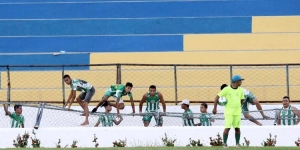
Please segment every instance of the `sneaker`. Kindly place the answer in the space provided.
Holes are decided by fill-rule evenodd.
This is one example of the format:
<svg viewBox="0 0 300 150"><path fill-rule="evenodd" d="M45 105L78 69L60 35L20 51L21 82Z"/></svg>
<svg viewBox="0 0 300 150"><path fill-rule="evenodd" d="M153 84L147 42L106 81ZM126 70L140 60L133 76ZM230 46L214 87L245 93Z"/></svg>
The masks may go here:
<svg viewBox="0 0 300 150"><path fill-rule="evenodd" d="M223 143L223 148L228 148L228 145L225 143Z"/></svg>
<svg viewBox="0 0 300 150"><path fill-rule="evenodd" d="M242 145L238 144L237 143L236 148L240 148L241 146Z"/></svg>

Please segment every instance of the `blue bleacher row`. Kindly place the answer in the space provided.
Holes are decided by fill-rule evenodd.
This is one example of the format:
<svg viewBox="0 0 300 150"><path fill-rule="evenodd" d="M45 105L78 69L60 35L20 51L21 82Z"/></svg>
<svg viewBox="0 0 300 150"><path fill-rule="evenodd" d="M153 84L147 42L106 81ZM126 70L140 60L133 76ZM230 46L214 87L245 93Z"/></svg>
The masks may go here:
<svg viewBox="0 0 300 150"><path fill-rule="evenodd" d="M206 1L158 1L138 2L134 2L134 0L128 2L116 1L107 1L104 3L98 3L102 1L92 1L74 0L75 3L44 3L26 4L26 1L14 1L2 0L0 2L0 10L5 13L0 13L0 19L45 19L78 18L138 18L161 17L204 17L227 16L272 16L299 15L300 11L300 4L298 0L291 0L287 1L283 0L252 0ZM32 1L27 1L28 2L52 2L47 0ZM15 2L23 2L20 4L12 4ZM55 0L54 2L64 2ZM87 3L81 3L83 2L89 2Z"/></svg>
<svg viewBox="0 0 300 150"><path fill-rule="evenodd" d="M23 1L19 0L7 1L9 0L0 0L0 53L45 52L53 52L64 50L71 52L154 52L177 51L183 51L183 34L192 34L235 33L252 33L252 16L291 16L300 14L300 2L297 0L289 0L288 2L283 0L257 0L195 1L170 1L166 0L158 1L147 1L143 0L139 1L134 0L130 1L110 1L100 0L96 1L78 0L69 0L64 2L57 0L37 0L39 1L27 0Z"/></svg>

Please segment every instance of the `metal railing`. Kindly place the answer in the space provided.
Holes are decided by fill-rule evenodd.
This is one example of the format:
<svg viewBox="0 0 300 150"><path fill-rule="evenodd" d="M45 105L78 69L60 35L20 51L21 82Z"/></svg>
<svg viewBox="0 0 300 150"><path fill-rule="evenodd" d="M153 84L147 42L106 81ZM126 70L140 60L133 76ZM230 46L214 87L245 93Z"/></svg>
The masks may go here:
<svg viewBox="0 0 300 150"><path fill-rule="evenodd" d="M7 101L36 101L52 103L60 103L64 101L69 93L69 87L65 85L62 76L68 74L73 78L78 78L89 82L96 88L96 93L91 102L98 102L101 98L108 87L113 84L117 84L129 82L133 82L133 93L135 101L139 101L143 94L147 92L150 85L157 85L157 90L162 93L166 102L176 104L183 99L188 99L192 102L212 102L219 91L220 87L223 83L230 84L231 78L234 74L238 74L246 79L241 86L254 93L260 102L279 102L283 96L290 96L292 101L299 101L300 97L299 88L300 90L300 81L299 77L300 71L300 64L244 64L212 65L190 64L71 64L69 65L16 65L0 66L1 71L1 85L0 96L7 97ZM130 98L124 97L125 103Z"/></svg>

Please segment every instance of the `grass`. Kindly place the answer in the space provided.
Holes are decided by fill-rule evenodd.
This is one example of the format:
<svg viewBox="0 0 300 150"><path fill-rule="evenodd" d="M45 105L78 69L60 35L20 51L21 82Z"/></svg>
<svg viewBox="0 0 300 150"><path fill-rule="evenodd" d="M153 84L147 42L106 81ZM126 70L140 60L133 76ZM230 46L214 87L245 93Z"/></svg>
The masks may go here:
<svg viewBox="0 0 300 150"><path fill-rule="evenodd" d="M125 149L144 150L197 150L201 149L210 150L222 150L225 148L221 147L128 147L126 148L98 148L96 149L109 150L121 150ZM299 147L242 147L238 149L248 150L299 150ZM63 148L29 148L32 150L60 150ZM97 148L95 148L78 148L76 149L93 150ZM230 147L226 149L237 149L236 147ZM16 148L12 148L8 150L17 150ZM65 148L68 149L70 148Z"/></svg>

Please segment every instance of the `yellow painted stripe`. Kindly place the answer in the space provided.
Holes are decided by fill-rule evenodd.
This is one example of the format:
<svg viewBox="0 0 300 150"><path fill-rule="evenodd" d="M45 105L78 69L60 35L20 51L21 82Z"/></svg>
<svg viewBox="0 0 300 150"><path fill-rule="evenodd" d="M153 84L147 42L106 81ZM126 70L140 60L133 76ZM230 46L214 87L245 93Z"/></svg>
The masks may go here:
<svg viewBox="0 0 300 150"><path fill-rule="evenodd" d="M300 49L300 33L267 33L263 34L200 34L184 35L184 51L189 51L210 50L267 50L290 49Z"/></svg>
<svg viewBox="0 0 300 150"><path fill-rule="evenodd" d="M257 17L252 17L252 31L253 33L264 32L300 32L300 16L269 16L255 16Z"/></svg>
<svg viewBox="0 0 300 150"><path fill-rule="evenodd" d="M245 51L241 52L229 51L212 51L200 52L202 51L196 52L178 52L156 53L105 53L101 54L99 53L95 53L91 54L90 59L90 64L115 63L132 63L155 64L263 64L286 63L299 63L300 54L300 50L298 51Z"/></svg>

